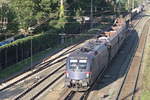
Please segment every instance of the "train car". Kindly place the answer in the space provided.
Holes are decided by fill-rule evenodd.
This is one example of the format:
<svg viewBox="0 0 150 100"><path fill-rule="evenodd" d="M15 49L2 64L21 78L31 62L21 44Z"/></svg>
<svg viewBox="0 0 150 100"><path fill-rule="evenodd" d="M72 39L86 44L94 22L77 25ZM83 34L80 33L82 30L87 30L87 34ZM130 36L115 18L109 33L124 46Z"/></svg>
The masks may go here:
<svg viewBox="0 0 150 100"><path fill-rule="evenodd" d="M126 29L126 24L124 20L122 19L117 19L115 23L109 31L101 33L97 38L93 39L92 39L84 44L84 46L80 48L72 53L71 53L67 59L66 66L66 74L65 83L67 87L71 88L76 91L86 91L94 82L99 75L108 65L110 61L111 61L118 51L123 42L126 37L125 31Z"/></svg>
<svg viewBox="0 0 150 100"><path fill-rule="evenodd" d="M144 10L144 5L140 5L136 8L132 9L131 14L131 19L133 19L133 18Z"/></svg>
<svg viewBox="0 0 150 100"><path fill-rule="evenodd" d="M137 14L137 8L133 9L132 8L131 15L131 19L133 19Z"/></svg>
<svg viewBox="0 0 150 100"><path fill-rule="evenodd" d="M109 32L105 32L108 34L111 46L110 54L111 56L110 55L111 58L110 59L112 60L114 56L115 56L119 49L125 39L127 35L126 36L125 32L127 29L127 25L124 19L122 18L118 19L117 20L116 18L117 22L116 24L112 26L111 30Z"/></svg>

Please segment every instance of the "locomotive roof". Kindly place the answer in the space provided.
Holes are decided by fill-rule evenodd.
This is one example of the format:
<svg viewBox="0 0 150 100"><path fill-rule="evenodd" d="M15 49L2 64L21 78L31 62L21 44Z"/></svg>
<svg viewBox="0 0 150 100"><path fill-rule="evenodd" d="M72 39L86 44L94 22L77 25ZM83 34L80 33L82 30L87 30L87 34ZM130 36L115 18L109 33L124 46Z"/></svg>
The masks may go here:
<svg viewBox="0 0 150 100"><path fill-rule="evenodd" d="M104 39L103 41L101 37L101 40L95 39L93 39L87 42L83 45L84 46L80 48L73 52L70 56L86 56L90 55L90 56L94 55L95 52L102 52L105 48L106 50L106 44L105 46L106 41Z"/></svg>

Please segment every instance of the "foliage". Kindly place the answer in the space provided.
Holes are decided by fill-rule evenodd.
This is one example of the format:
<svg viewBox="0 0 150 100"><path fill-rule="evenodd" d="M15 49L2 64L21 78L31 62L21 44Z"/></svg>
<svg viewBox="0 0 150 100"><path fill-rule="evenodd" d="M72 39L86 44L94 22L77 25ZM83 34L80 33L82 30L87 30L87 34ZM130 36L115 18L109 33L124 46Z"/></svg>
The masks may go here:
<svg viewBox="0 0 150 100"><path fill-rule="evenodd" d="M44 20L49 17L51 17L52 14L56 12L57 12L58 8L58 1L60 0L12 0L10 4L12 8L13 8L17 15L16 19L20 24L20 28L22 28L26 30L29 28L27 27L30 27L36 24L40 23Z"/></svg>
<svg viewBox="0 0 150 100"><path fill-rule="evenodd" d="M2 4L2 5L0 9L0 17L4 23L4 18L6 20L5 18L9 19L6 21L8 21L8 24L2 25L6 27L5 34L6 35L9 33L16 33L18 30L18 24L16 20L15 22L16 15L14 11L7 5L9 4L3 3Z"/></svg>
<svg viewBox="0 0 150 100"><path fill-rule="evenodd" d="M32 24L32 20L35 18L31 15L33 15L33 7L34 5L32 1L30 0L12 0L10 4L13 9L16 13L16 17L17 15L16 19L19 23L20 24L20 28L22 28L27 29L29 25L30 26Z"/></svg>

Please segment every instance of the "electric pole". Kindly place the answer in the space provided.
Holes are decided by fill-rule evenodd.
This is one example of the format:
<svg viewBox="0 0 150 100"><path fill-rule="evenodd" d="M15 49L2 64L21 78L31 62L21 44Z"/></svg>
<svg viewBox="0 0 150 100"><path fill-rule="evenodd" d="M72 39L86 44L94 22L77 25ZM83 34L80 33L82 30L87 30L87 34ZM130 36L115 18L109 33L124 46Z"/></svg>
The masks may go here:
<svg viewBox="0 0 150 100"><path fill-rule="evenodd" d="M60 3L60 15L59 15L61 19L64 15L64 0L61 0Z"/></svg>
<svg viewBox="0 0 150 100"><path fill-rule="evenodd" d="M118 2L118 7L119 5L118 9L119 17L121 13L121 7L120 0Z"/></svg>
<svg viewBox="0 0 150 100"><path fill-rule="evenodd" d="M134 9L134 0L132 0L132 9Z"/></svg>
<svg viewBox="0 0 150 100"><path fill-rule="evenodd" d="M91 9L90 13L91 11L90 16L91 24L91 28L93 28L93 0L91 0Z"/></svg>
<svg viewBox="0 0 150 100"><path fill-rule="evenodd" d="M127 3L128 7L128 13L130 9L130 0L128 0L128 5Z"/></svg>

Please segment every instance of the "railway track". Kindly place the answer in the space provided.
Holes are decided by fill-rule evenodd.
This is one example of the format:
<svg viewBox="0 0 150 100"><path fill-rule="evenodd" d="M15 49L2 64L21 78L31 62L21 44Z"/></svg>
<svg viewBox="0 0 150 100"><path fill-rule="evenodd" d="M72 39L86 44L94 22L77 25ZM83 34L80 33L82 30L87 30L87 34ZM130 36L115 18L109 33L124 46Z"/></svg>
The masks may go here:
<svg viewBox="0 0 150 100"><path fill-rule="evenodd" d="M135 54L132 59L132 63L131 61L130 66L123 81L117 97L117 100L133 100L134 98L134 94L138 91L140 91L136 88L139 77L139 73L141 68L142 59L144 54L144 51L146 40L147 35L149 30L150 20L150 19L145 23L140 39L139 44L137 48L137 50Z"/></svg>
<svg viewBox="0 0 150 100"><path fill-rule="evenodd" d="M64 92L63 92L58 100L71 100L74 95L76 92L71 90L72 89L66 88L65 88Z"/></svg>
<svg viewBox="0 0 150 100"><path fill-rule="evenodd" d="M33 75L36 73L37 73L43 70L52 65L65 59L67 58L65 57L61 59L57 60L58 58L65 55L65 53L66 55L68 51L68 53L73 51L69 51L74 48L79 44L77 44L72 46L71 46L67 49L66 49L62 52L61 53L56 55L51 59L50 59L51 57L46 58L42 63L35 65L33 69L32 68L33 71L28 72L30 73L25 72L18 75L6 81L10 81L14 79L19 77L20 76L25 73L27 73L25 76L21 77L18 79L17 79L11 83L10 83L7 85L3 87L1 85L0 90L0 92L6 89L7 88L11 87L11 86L20 82ZM3 82L4 85L6 82ZM49 58L50 60L48 60Z"/></svg>
<svg viewBox="0 0 150 100"><path fill-rule="evenodd" d="M0 93L1 95L6 93L4 92L7 91L14 89L13 87L15 87L20 86L17 84L21 84L26 83L26 81L30 79L31 75L33 77L38 77L34 75L37 75L35 74L41 73L49 69L50 71L52 70L48 68L52 68L50 67L53 66L58 63L58 66L52 69L57 69L49 73L52 73L51 75L54 74L60 69L65 67L64 66L63 64L63 67L60 63L63 61L64 63L67 56L68 56L70 52L74 51L75 49L78 45L75 45L71 47L69 49L64 51L64 52L57 56L58 57L57 59L55 58L54 57L53 61L51 60L52 62L51 62L47 61L46 64L46 65L41 66L41 67L34 71L28 74L23 77L22 77L15 81L0 89ZM50 74L49 75L43 75L41 78L40 76L41 80L38 79L35 81L31 79L33 86L32 85L28 86L25 87L29 88L24 91L23 92L22 90L20 95L22 95L26 93L26 91L33 90L31 89L39 85L41 81L41 84L43 79L43 81L45 80L47 76L50 76ZM65 70L63 69L63 71L61 71L62 74L61 75L65 72L62 72ZM66 57L61 57L64 56Z"/></svg>
<svg viewBox="0 0 150 100"><path fill-rule="evenodd" d="M25 99L29 100L33 100L37 97L44 91L50 87L52 85L64 75L64 69L65 63L60 67L59 67L56 69L51 73L46 76L37 83L33 85L33 86L29 88L25 91L19 95L14 98L14 100L21 100L19 99L23 100L27 100ZM54 74L57 73L59 74Z"/></svg>

